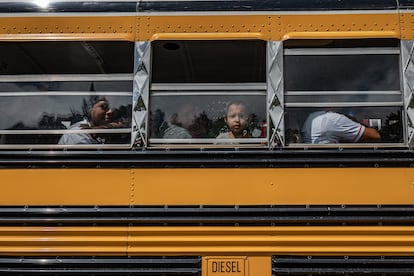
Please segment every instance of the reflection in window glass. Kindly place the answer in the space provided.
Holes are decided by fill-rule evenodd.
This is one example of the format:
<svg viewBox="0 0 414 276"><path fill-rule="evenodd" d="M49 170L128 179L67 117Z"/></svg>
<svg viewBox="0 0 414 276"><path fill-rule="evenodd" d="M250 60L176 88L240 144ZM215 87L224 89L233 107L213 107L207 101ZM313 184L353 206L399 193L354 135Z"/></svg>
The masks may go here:
<svg viewBox="0 0 414 276"><path fill-rule="evenodd" d="M266 74L265 70L266 42L258 40L245 40L241 41L235 40L223 40L219 41L156 41L152 43L153 50L152 61L152 83L229 83L252 82L265 82Z"/></svg>
<svg viewBox="0 0 414 276"><path fill-rule="evenodd" d="M286 144L303 143L312 143L304 137L310 133L317 137L331 137L335 136L333 140L325 139L322 143L345 143L360 142L361 133L354 129L351 123L347 129L337 122L348 122L341 119L341 117L345 117L353 122L357 125L363 125L377 130L381 137L380 143L399 143L403 142L403 121L400 107L352 107L348 108L332 108L328 109L314 108L290 108L286 109ZM319 121L315 118L320 115L324 115L328 113L340 114L329 117L323 117L323 120ZM311 130L306 128L310 126L310 122L314 123ZM340 137L348 137L353 136L349 139ZM318 144L317 140L313 140L314 143ZM332 118L337 121L331 121Z"/></svg>
<svg viewBox="0 0 414 276"><path fill-rule="evenodd" d="M312 103L316 104L321 103L358 103L375 102L379 103L388 102L395 102L397 103L402 101L402 96L400 92L390 93L385 92L373 93L367 93L361 90L360 93L342 93L338 91L333 92L316 94L309 93L306 96L306 92L296 93L286 93L285 98L286 103Z"/></svg>
<svg viewBox="0 0 414 276"><path fill-rule="evenodd" d="M251 138L249 139L233 140L232 143L261 143L267 137L266 86L266 42L261 40L188 40L182 41L173 40L169 41L152 41L152 68L150 93L149 130L150 143L178 143L187 144L196 143L229 144L228 139Z"/></svg>
<svg viewBox="0 0 414 276"><path fill-rule="evenodd" d="M238 116L244 115L245 123L241 122L237 128L244 133L244 137L249 138L262 138L267 136L264 126L266 122L265 97L261 95L227 96L207 95L175 96L162 95L164 96L155 96L151 98L150 120L150 138L178 139L205 138L215 138L231 131L228 124L225 119L225 115L229 104L233 103L234 110L238 112ZM222 136L218 138L231 138ZM246 108L241 109L242 104Z"/></svg>
<svg viewBox="0 0 414 276"><path fill-rule="evenodd" d="M82 91L86 92L90 91L97 92L108 92L119 91L132 92L132 81L71 81L49 82L44 82L2 82L0 86L0 92L11 92L46 91Z"/></svg>
<svg viewBox="0 0 414 276"><path fill-rule="evenodd" d="M0 75L31 74L98 74L121 73L132 73L133 69L133 50L134 44L130 42L112 41L55 41L41 42L33 41L31 42L0 42L0 49L1 54L0 59Z"/></svg>
<svg viewBox="0 0 414 276"><path fill-rule="evenodd" d="M400 90L399 67L399 55L374 55L376 54L364 55L359 55L301 55L285 56L284 64L285 80L285 90L290 91L396 91Z"/></svg>
<svg viewBox="0 0 414 276"><path fill-rule="evenodd" d="M126 41L21 41L19 42L0 42L0 105L2 116L0 120L0 143L8 145L24 145L28 147L39 145L76 144L131 144L132 92L132 85L134 54L134 43ZM98 98L102 104L98 109L92 102ZM74 137L90 138L78 143Z"/></svg>
<svg viewBox="0 0 414 276"><path fill-rule="evenodd" d="M63 134L24 134L21 133L17 134L0 134L0 144L5 145L54 145L59 144L62 138ZM78 139L74 139L70 141L72 142L65 145L92 145L103 144L107 145L118 144L130 144L131 138L131 133L106 133L102 132L98 133L85 133L80 134L70 134L80 137L90 137L92 138ZM74 141L78 141L80 143L75 143Z"/></svg>
<svg viewBox="0 0 414 276"><path fill-rule="evenodd" d="M317 40L313 41L295 40L285 43L284 70L285 84L285 136L287 145L292 145L300 143L309 144L368 143L404 143L403 104L403 98L400 82L400 56L397 40L376 40L362 39L360 40Z"/></svg>
<svg viewBox="0 0 414 276"><path fill-rule="evenodd" d="M60 138L59 136L51 133L50 136L43 134L7 134L7 130L11 132L18 130L75 130L118 129L131 127L131 104L130 97L112 96L33 96L9 97L3 96L0 102L0 109L4 111L3 115L0 119L0 129L6 131L2 137L2 143L13 144L56 144ZM104 133L102 134L93 134L90 143L122 143L131 142L125 138L131 134L125 135ZM75 134L63 134L67 136L83 136ZM108 138L101 138L94 142L99 136L104 136ZM99 108L96 103L102 104ZM73 142L71 144L77 144Z"/></svg>
<svg viewBox="0 0 414 276"><path fill-rule="evenodd" d="M1 97L0 109L4 112L0 119L0 130L25 129L64 129L68 128L75 123L80 121L88 115L88 110L91 100L97 96L27 96L23 97ZM122 120L128 128L131 124L131 105L129 97L104 96L98 98L106 98L116 120Z"/></svg>

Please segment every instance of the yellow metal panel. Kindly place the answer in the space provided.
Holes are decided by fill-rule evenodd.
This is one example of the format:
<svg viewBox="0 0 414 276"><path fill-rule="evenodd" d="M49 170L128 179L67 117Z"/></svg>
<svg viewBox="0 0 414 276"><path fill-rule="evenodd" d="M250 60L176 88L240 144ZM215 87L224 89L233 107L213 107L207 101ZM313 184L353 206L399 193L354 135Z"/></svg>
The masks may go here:
<svg viewBox="0 0 414 276"><path fill-rule="evenodd" d="M414 204L414 168L325 168L281 169L236 169L135 169L136 178L134 204L166 204L170 205L179 204L234 204L238 205L247 204Z"/></svg>
<svg viewBox="0 0 414 276"><path fill-rule="evenodd" d="M327 255L343 254L348 255L414 255L414 227L408 227L204 227L138 228L131 228L131 235L129 245L129 254L142 254L146 252L158 254L161 250L166 253L182 252L186 254L245 256L243 255L270 255L274 254Z"/></svg>
<svg viewBox="0 0 414 276"><path fill-rule="evenodd" d="M356 31L341 31L337 32L331 31L325 32L290 32L285 34L282 38L282 40L295 39L345 39L368 38L398 38L398 33L391 31L366 31L362 32Z"/></svg>
<svg viewBox="0 0 414 276"><path fill-rule="evenodd" d="M132 16L108 16L100 17L92 16L88 17L84 16L80 17L60 17L47 16L43 17L0 17L0 40L59 40L63 39L72 40L124 40L135 41L136 17Z"/></svg>
<svg viewBox="0 0 414 276"><path fill-rule="evenodd" d="M0 227L0 254L7 255L100 255L126 255L127 247L127 227Z"/></svg>
<svg viewBox="0 0 414 276"><path fill-rule="evenodd" d="M410 12L412 13L401 13L400 16L402 39L409 40L410 40L414 39L414 13Z"/></svg>
<svg viewBox="0 0 414 276"><path fill-rule="evenodd" d="M90 255L115 255L148 256L183 255L218 256L249 256L249 270L257 271L261 265L250 261L251 256L264 257L274 255L360 255L391 256L414 255L414 226L325 226L231 227L143 227L135 226L125 227L118 227L0 227L0 255L7 255ZM258 259L254 261L267 264L267 259Z"/></svg>
<svg viewBox="0 0 414 276"><path fill-rule="evenodd" d="M294 33L309 33L308 37L301 36L301 38L315 38L315 33L319 33L318 38L339 38L340 34L347 38L387 38L391 37L400 38L400 21L398 13L372 14L342 14L338 13L328 14L309 14L297 13L299 14L261 15L234 15L170 16L153 16L139 17L139 40L149 40L155 35L166 33L188 34L188 36L195 35L199 33L221 34L242 33L260 33L262 38L266 40L279 40L293 38ZM229 37L230 40L235 37ZM412 24L411 22L405 25Z"/></svg>
<svg viewBox="0 0 414 276"><path fill-rule="evenodd" d="M254 257L248 257L249 259L249 275L254 276L259 276L272 275L272 271L271 258L269 257L260 257L256 256Z"/></svg>
<svg viewBox="0 0 414 276"><path fill-rule="evenodd" d="M0 170L2 190L0 194L0 205L128 205L132 204L139 205L207 205L228 204L232 205L267 204L414 204L414 168L298 168L224 169L162 169L4 169Z"/></svg>
<svg viewBox="0 0 414 276"><path fill-rule="evenodd" d="M335 38L334 33L349 32L348 37L358 38L363 37L389 37L389 33L394 37L400 37L400 21L403 39L413 39L414 31L412 20L413 14L405 13L400 15L396 13L386 14L292 14L268 15L264 14L260 15L232 15L160 16L88 16L6 17L0 18L0 40L56 40L60 39L83 40L150 40L155 34L172 33L195 34L204 33L217 34L258 33L263 40L280 40L292 36L292 33L319 33L325 38ZM233 35L230 39L236 39Z"/></svg>
<svg viewBox="0 0 414 276"><path fill-rule="evenodd" d="M343 38L389 38L391 33L396 38L400 37L399 17L397 13L393 14L307 14L284 15L280 16L280 28L273 29L272 36L273 40L285 39L289 38L289 34L298 32L301 33L308 33L310 34L308 38L313 38L311 34L314 33L321 33L325 35L316 38L339 38L338 36L334 36L335 33L343 33L347 32L351 33ZM280 29L281 33L276 32ZM272 22L277 21L275 18Z"/></svg>
<svg viewBox="0 0 414 276"><path fill-rule="evenodd" d="M156 34L151 37L151 41L156 40L214 40L235 39L239 40L246 39L263 39L263 35L260 33L163 33L159 34Z"/></svg>
<svg viewBox="0 0 414 276"><path fill-rule="evenodd" d="M300 226L296 227L130 227L129 250L129 255L162 254L170 255L179 252L183 254L209 256L215 255L222 256L268 256L276 254L313 255L414 255L414 227L389 227L373 226L369 227L353 226L337 226L319 227Z"/></svg>
<svg viewBox="0 0 414 276"><path fill-rule="evenodd" d="M199 15L197 16L153 16L139 17L140 27L138 38L138 40L150 40L154 34L171 33L188 33L190 34L205 33L261 33L264 39L269 39L269 17L265 15L213 15Z"/></svg>
<svg viewBox="0 0 414 276"><path fill-rule="evenodd" d="M127 205L130 203L131 191L131 171L127 169L107 169L103 170L95 169L2 169L0 173L1 184L0 205L72 205L70 204L80 205L84 204L91 205Z"/></svg>

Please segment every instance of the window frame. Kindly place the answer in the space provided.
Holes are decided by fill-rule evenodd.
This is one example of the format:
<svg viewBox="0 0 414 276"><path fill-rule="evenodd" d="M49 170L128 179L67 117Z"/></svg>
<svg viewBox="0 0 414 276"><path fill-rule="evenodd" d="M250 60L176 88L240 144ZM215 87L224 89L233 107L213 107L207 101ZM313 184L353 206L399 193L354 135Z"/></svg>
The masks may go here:
<svg viewBox="0 0 414 276"><path fill-rule="evenodd" d="M41 73L25 74L27 73L5 74L0 74L0 83L8 83L20 85L26 83L53 83L100 82L131 82L132 88L133 76L133 67L130 73ZM133 94L132 89L129 91L85 91L73 90L68 91L58 90L49 90L43 91L39 90L27 91L6 91L0 92L0 99L3 97L21 97L34 96L39 97L58 96L71 96L78 97L97 96L128 97L132 99ZM132 138L132 127L123 127L125 128L107 129L47 129L34 129L30 130L22 129L10 130L6 129L0 130L0 135L31 135L62 135L72 133L94 133L117 134L130 134ZM130 138L128 143L116 144L94 144L72 145L46 144L0 144L0 149L74 149L123 149L132 147L132 142ZM65 43L74 44L74 45L91 42L98 43L116 43L117 41L110 40L100 41L86 41L69 40L67 41L52 41L54 46L57 43L61 44L64 50ZM11 43L12 46L28 42L15 41L3 42L6 43ZM118 41L124 43L131 43L131 52L133 49L133 43L128 41ZM51 41L39 41L35 43L47 44ZM133 57L133 51L130 56ZM130 99L128 102L132 103Z"/></svg>
<svg viewBox="0 0 414 276"><path fill-rule="evenodd" d="M336 90L320 91L306 90L308 91L289 91L285 88L283 94L285 103L283 107L284 111L289 108L319 108L334 107L341 108L352 107L356 108L361 107L400 107L401 114L402 134L402 142L388 142L346 143L317 144L299 143L291 143L282 145L286 148L366 148L407 147L407 124L404 106L405 93L402 82L403 77L402 68L402 51L401 46L390 47L376 47L370 46L364 47L360 46L350 47L334 47L330 48L318 47L307 47L305 46L291 49L287 47L283 47L283 56L296 55L306 56L351 55L381 55L394 54L398 55L398 71L400 89L397 91L367 91L363 90L347 91ZM395 95L400 97L400 101L368 102L370 101L340 102L322 102L317 103L309 102L298 102L292 103L287 97L292 96L315 95L335 96L340 94L347 95L357 94L360 95ZM285 71L282 76L285 78Z"/></svg>
<svg viewBox="0 0 414 276"><path fill-rule="evenodd" d="M150 44L145 42L140 42L137 46L138 49L145 49L145 51L140 51L140 64L136 66L137 70L136 77L139 73L141 82L137 83L135 91L137 99L141 98L145 106L140 114L135 117L137 122L141 118L146 117L145 123L135 126L134 129L143 129L137 132L139 146L149 148L268 148L269 134L269 129L266 127L266 137L262 138L219 139L213 138L170 139L149 137L149 112L151 105L151 101L152 97L169 96L175 95L180 96L190 95L211 96L263 96L263 104L266 109L267 93L267 78L265 75L263 83L248 82L244 83L239 82L225 83L212 82L206 83L199 83L195 82L185 83L167 83L163 82L157 83L152 83L150 70L147 68L151 68L152 48ZM246 39L226 39L233 41L240 41L241 44ZM265 117L267 123L268 121L268 113L265 109ZM136 100L133 106L137 106L139 100ZM266 47L264 51L265 56L263 57L266 61ZM214 39L204 40L208 43ZM216 42L223 40L213 40ZM249 39L259 41L259 39ZM265 67L262 71L266 71Z"/></svg>

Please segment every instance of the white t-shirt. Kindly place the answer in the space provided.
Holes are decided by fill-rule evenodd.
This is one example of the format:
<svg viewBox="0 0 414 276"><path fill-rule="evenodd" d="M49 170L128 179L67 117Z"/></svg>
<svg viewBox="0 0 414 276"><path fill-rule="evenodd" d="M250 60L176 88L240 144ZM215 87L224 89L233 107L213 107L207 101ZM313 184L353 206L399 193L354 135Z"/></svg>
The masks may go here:
<svg viewBox="0 0 414 276"><path fill-rule="evenodd" d="M302 129L303 139L304 143L317 144L325 144L349 142L357 142L362 136L365 130L365 126L353 121L344 115L333 112L319 111L310 114L306 120Z"/></svg>
<svg viewBox="0 0 414 276"><path fill-rule="evenodd" d="M62 136L58 142L58 144L63 145L68 145L89 144L98 144L99 142L95 139L88 133L67 133L63 135ZM85 118L84 120L76 123L70 127L70 129L75 130L82 129L80 125L90 125L88 121Z"/></svg>

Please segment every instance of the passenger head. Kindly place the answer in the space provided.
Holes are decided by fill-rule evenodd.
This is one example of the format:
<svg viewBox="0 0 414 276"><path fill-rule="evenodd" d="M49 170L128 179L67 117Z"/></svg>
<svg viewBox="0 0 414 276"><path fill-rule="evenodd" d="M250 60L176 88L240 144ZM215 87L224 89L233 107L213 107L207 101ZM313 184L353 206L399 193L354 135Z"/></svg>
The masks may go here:
<svg viewBox="0 0 414 276"><path fill-rule="evenodd" d="M110 108L108 100L104 97L94 96L91 97L90 97L88 102L84 101L83 111L85 116L87 117L92 127L94 127L104 125L112 121L112 111Z"/></svg>
<svg viewBox="0 0 414 276"><path fill-rule="evenodd" d="M245 103L240 101L231 102L227 105L226 112L224 119L228 127L235 138L240 138L245 137L248 133L247 134L248 119L248 115L247 108Z"/></svg>
<svg viewBox="0 0 414 276"><path fill-rule="evenodd" d="M193 124L199 114L199 110L196 106L189 104L185 104L178 108L177 112L172 115L171 118L170 122L175 125L177 125L187 129Z"/></svg>

